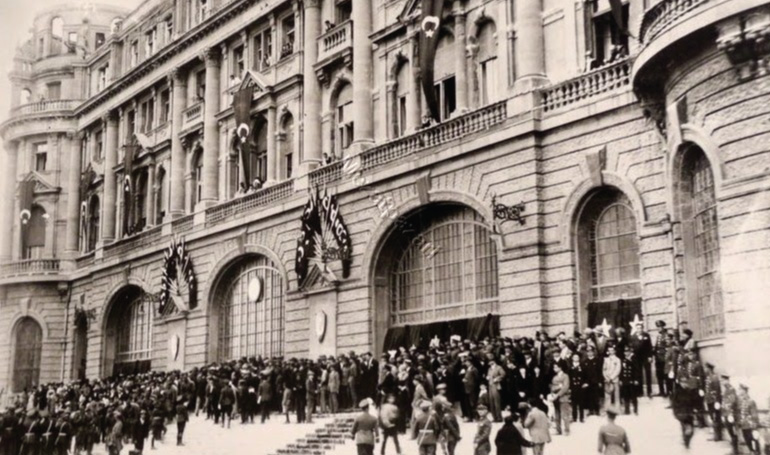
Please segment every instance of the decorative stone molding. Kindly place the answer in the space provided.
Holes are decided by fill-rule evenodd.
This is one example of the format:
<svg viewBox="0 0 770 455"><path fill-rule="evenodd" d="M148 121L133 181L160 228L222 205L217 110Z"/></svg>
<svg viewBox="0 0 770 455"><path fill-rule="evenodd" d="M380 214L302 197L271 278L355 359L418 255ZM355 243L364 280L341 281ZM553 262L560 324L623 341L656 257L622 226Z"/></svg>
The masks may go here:
<svg viewBox="0 0 770 455"><path fill-rule="evenodd" d="M770 9L765 9L740 17L734 17L722 23L717 25L718 32L717 47L726 54L728 59L734 67L739 80L744 81L768 74L770 70Z"/></svg>

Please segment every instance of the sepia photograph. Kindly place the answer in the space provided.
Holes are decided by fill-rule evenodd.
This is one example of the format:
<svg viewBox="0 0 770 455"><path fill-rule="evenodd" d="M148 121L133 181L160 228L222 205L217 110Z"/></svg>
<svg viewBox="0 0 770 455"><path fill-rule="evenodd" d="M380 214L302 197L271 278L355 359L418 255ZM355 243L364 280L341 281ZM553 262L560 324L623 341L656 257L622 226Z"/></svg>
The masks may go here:
<svg viewBox="0 0 770 455"><path fill-rule="evenodd" d="M0 403L0 455L740 455L770 454L770 0L0 0Z"/></svg>

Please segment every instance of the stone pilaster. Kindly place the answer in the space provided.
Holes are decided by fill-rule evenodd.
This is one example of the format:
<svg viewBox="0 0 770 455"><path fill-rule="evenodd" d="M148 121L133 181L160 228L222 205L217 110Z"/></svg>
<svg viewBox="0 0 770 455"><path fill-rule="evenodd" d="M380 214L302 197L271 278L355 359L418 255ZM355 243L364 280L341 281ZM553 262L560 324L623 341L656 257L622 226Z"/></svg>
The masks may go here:
<svg viewBox="0 0 770 455"><path fill-rule="evenodd" d="M303 152L299 174L304 174L311 170L320 163L322 152L320 145L322 140L321 133L321 92L319 82L315 75L314 65L318 57L318 50L317 39L321 33L321 23L320 0L305 0L304 5L305 10L304 25L304 34L303 51L304 55L303 72L306 76L304 80L304 116L302 120L303 142L302 146Z"/></svg>
<svg viewBox="0 0 770 455"><path fill-rule="evenodd" d="M201 203L208 206L218 203L218 180L219 174L218 170L219 156L219 126L216 116L220 108L220 72L221 66L219 49L211 48L204 51L202 57L205 61L206 73L206 82L204 102L204 129L203 174L202 178L203 183Z"/></svg>
<svg viewBox="0 0 770 455"><path fill-rule="evenodd" d="M172 217L177 217L182 215L185 210L185 186L180 183L184 180L185 168L185 155L180 134L182 129L183 117L183 113L186 108L187 92L187 84L186 75L177 70L173 72L169 78L173 86L172 109L171 132L171 157L170 182L169 188L170 194L170 204L169 211Z"/></svg>
<svg viewBox="0 0 770 455"><path fill-rule="evenodd" d="M66 255L70 257L76 256L78 252L78 244L80 225L80 200L83 195L80 194L80 183L82 163L81 151L83 135L75 132L67 133L70 145L69 155L69 169L67 185L66 228L65 251Z"/></svg>
<svg viewBox="0 0 770 455"><path fill-rule="evenodd" d="M104 188L103 207L102 212L103 216L101 240L105 243L110 243L115 240L116 226L116 213L117 179L114 169L117 164L118 146L118 119L114 112L104 116L105 130L106 130L105 139L104 180Z"/></svg>

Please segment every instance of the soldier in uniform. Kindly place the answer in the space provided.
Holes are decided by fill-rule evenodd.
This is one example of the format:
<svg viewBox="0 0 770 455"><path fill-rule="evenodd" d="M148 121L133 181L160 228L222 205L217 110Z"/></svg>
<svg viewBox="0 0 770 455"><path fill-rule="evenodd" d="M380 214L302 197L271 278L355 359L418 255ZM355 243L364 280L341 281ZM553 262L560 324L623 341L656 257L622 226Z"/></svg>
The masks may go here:
<svg viewBox="0 0 770 455"><path fill-rule="evenodd" d="M640 322L634 325L634 330L629 338L628 346L632 348L634 358L640 369L643 374L644 383L646 387L648 397L652 396L651 370L653 354L653 346L649 334L643 330L643 324ZM640 396L643 392L641 386L642 384L640 376L639 389Z"/></svg>
<svg viewBox="0 0 770 455"><path fill-rule="evenodd" d="M374 450L376 440L378 433L378 421L376 417L372 416L369 412L370 403L369 399L364 399L359 405L361 412L355 419L352 429L352 437L356 443L359 455L372 455Z"/></svg>
<svg viewBox="0 0 770 455"><path fill-rule="evenodd" d="M430 412L431 404L428 400L421 402L420 409L423 411L420 416L416 418L412 430L412 439L416 439L418 446L420 455L435 455L438 438L442 428L440 423L435 413Z"/></svg>
<svg viewBox="0 0 770 455"><path fill-rule="evenodd" d="M756 402L748 395L748 387L744 384L739 384L740 390L738 394L737 405L737 411L736 426L741 430L744 440L751 453L759 454L759 442L755 433L759 426L759 420Z"/></svg>
<svg viewBox="0 0 770 455"><path fill-rule="evenodd" d="M476 434L474 438L474 455L489 455L491 451L491 447L490 438L492 426L488 416L488 411L486 407L482 405L478 405L477 411L479 418Z"/></svg>
<svg viewBox="0 0 770 455"><path fill-rule="evenodd" d="M666 379L666 388L669 397L674 393L674 389L680 348L675 339L675 334L672 332L667 332L667 338L665 355L664 360L664 368Z"/></svg>
<svg viewBox="0 0 770 455"><path fill-rule="evenodd" d="M666 323L659 319L655 324L658 330L658 333L655 339L654 352L654 358L656 377L660 396L667 396L669 392L667 388L667 375L665 369L665 360L668 340L666 328Z"/></svg>
<svg viewBox="0 0 770 455"><path fill-rule="evenodd" d="M630 444L626 433L624 429L615 423L615 419L618 413L617 407L611 406L606 409L607 417L607 423L600 428L598 440L599 441L598 450L600 454L609 455L623 455L630 452Z"/></svg>
<svg viewBox="0 0 770 455"><path fill-rule="evenodd" d="M703 388L704 394L704 398L710 418L712 422L714 434L714 441L722 441L722 426L721 403L722 399L719 375L714 370L713 364L706 362L706 376Z"/></svg>
<svg viewBox="0 0 770 455"><path fill-rule="evenodd" d="M633 349L630 345L625 348L625 355L621 363L620 382L620 397L624 407L624 413L628 415L632 405L634 414L638 414L638 399L641 389L641 366L635 357Z"/></svg>
<svg viewBox="0 0 770 455"><path fill-rule="evenodd" d="M724 418L725 427L730 437L732 450L734 454L738 454L738 438L736 422L737 414L737 407L738 403L737 394L730 382L730 377L726 374L721 375L723 389L722 394L721 411Z"/></svg>

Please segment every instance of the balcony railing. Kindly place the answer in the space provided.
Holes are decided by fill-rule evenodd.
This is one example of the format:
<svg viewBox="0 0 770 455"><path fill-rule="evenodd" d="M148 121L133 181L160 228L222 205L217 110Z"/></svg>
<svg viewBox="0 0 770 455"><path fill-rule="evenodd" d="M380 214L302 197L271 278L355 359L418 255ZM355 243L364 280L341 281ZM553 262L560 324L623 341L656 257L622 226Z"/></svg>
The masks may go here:
<svg viewBox="0 0 770 455"><path fill-rule="evenodd" d="M294 180L288 180L288 181L264 188L252 194L244 196L208 209L206 211L206 228L231 220L241 218L257 209L290 197L294 192Z"/></svg>
<svg viewBox="0 0 770 455"><path fill-rule="evenodd" d="M656 37L667 27L686 14L695 9L708 2L710 0L662 0L645 12L640 29L640 40L645 46Z"/></svg>
<svg viewBox="0 0 770 455"><path fill-rule="evenodd" d="M592 71L554 86L543 89L541 106L544 112L554 111L610 91L626 86L630 83L631 64L627 58Z"/></svg>
<svg viewBox="0 0 770 455"><path fill-rule="evenodd" d="M319 37L318 42L318 61L321 62L348 48L352 48L352 38L353 32L352 25L352 21L348 20L334 27Z"/></svg>
<svg viewBox="0 0 770 455"><path fill-rule="evenodd" d="M149 246L154 245L162 236L162 226L155 226L135 235L117 241L104 247L104 256L107 257L117 255L122 255L132 251L137 251Z"/></svg>
<svg viewBox="0 0 770 455"><path fill-rule="evenodd" d="M194 220L194 215L187 215L172 221L172 230L174 234L183 233L189 231L193 228Z"/></svg>
<svg viewBox="0 0 770 455"><path fill-rule="evenodd" d="M183 121L182 130L186 130L195 126L203 121L204 111L204 103L200 101L186 109L183 113Z"/></svg>
<svg viewBox="0 0 770 455"><path fill-rule="evenodd" d="M31 259L13 262L0 265L0 278L10 278L19 276L42 275L55 275L59 273L60 269L60 259Z"/></svg>
<svg viewBox="0 0 770 455"><path fill-rule="evenodd" d="M309 180L311 187L322 187L325 185L333 183L341 179L342 177L343 161L337 161L314 170L309 175Z"/></svg>
<svg viewBox="0 0 770 455"><path fill-rule="evenodd" d="M82 101L77 100L51 100L47 101L42 101L25 104L14 108L11 112L11 116L19 116L49 112L70 111L75 109Z"/></svg>
<svg viewBox="0 0 770 455"><path fill-rule="evenodd" d="M411 135L398 139L368 150L362 154L362 169L366 171L386 163L397 160L424 149L443 144L476 132L482 131L501 123L507 118L507 112L506 101L501 101L468 113L458 117L423 130Z"/></svg>

